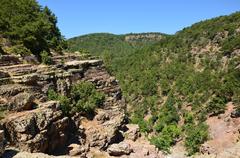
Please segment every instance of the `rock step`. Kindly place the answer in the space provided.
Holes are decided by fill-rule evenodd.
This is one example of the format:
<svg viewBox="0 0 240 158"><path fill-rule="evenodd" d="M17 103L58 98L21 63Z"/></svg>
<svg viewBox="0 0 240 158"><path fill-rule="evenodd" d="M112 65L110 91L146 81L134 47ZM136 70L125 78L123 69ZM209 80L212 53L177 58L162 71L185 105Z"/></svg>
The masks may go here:
<svg viewBox="0 0 240 158"><path fill-rule="evenodd" d="M14 55L3 55L1 56L0 57L0 67L5 66L9 66L19 64L23 63L19 60L19 57Z"/></svg>
<svg viewBox="0 0 240 158"><path fill-rule="evenodd" d="M87 66L100 66L104 63L103 62L102 60L72 60L74 61L69 61L64 63L65 67L68 68L79 68Z"/></svg>
<svg viewBox="0 0 240 158"><path fill-rule="evenodd" d="M10 80L12 79L8 77L9 78L0 78L0 86L3 85L9 84L13 81Z"/></svg>
<svg viewBox="0 0 240 158"><path fill-rule="evenodd" d="M53 60L57 60L66 59L71 60L71 59L75 60L80 58L80 59L84 56L80 54L65 54L63 55L57 55L52 57Z"/></svg>
<svg viewBox="0 0 240 158"><path fill-rule="evenodd" d="M38 79L39 77L37 73L33 73L31 74L24 75L20 76L17 76L11 77L11 79L14 83L19 84L28 84L35 83Z"/></svg>
<svg viewBox="0 0 240 158"><path fill-rule="evenodd" d="M19 76L28 74L33 73L37 71L37 66L29 64L17 64L19 65L3 66L1 67L0 70L8 73L12 76Z"/></svg>

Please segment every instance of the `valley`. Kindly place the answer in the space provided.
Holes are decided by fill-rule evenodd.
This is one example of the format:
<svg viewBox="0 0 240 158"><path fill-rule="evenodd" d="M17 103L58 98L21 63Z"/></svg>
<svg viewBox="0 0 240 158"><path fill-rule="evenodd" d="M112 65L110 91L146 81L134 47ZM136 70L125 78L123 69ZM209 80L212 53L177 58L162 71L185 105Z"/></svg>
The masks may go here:
<svg viewBox="0 0 240 158"><path fill-rule="evenodd" d="M34 0L11 1L3 0L0 3L0 115L0 153L3 158L68 158L72 157L91 158L133 158L137 157L156 158L240 158L240 138L240 12L205 20L183 29L172 35L157 32L133 33L119 35L108 33L94 33L66 39L62 36L57 24L57 18L48 7L42 7Z"/></svg>

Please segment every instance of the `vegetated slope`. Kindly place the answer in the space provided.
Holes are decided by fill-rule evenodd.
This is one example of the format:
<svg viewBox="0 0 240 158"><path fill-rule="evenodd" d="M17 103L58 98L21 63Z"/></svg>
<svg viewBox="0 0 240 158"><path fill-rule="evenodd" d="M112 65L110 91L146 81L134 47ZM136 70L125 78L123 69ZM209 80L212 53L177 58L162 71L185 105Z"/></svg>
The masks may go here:
<svg viewBox="0 0 240 158"><path fill-rule="evenodd" d="M68 48L72 51L76 51L83 50L88 51L95 55L100 55L105 51L109 51L112 53L122 53L126 50L128 50L134 47L138 47L147 43L155 43L158 41L163 39L166 35L159 33L145 33L137 34L133 33L124 35L118 35L107 33L93 33L95 34L90 34L72 38L68 40L69 45L71 46Z"/></svg>
<svg viewBox="0 0 240 158"><path fill-rule="evenodd" d="M201 144L208 139L207 125L205 123L207 117L220 114L225 110L226 103L232 101L239 112L240 83L240 13L238 12L228 16L224 16L200 22L177 33L173 36L168 36L156 43L139 47L133 51L131 45L127 44L125 54L115 57L120 52L111 51L115 49L114 45L106 44L107 48L102 49L108 52L99 50L98 54L102 55L108 67L117 77L120 81L125 96L129 104L129 113L132 122L139 124L142 131L143 132L152 134L151 142L156 145L159 149L169 152L169 148L182 138L184 140L186 149L190 155L198 152ZM75 46L78 45L96 54L92 47L97 48L90 44L82 44L88 41L99 41L96 45L101 44L101 38L84 40L92 36L87 36L84 38L79 38L80 42L76 41ZM115 40L105 40L104 43L110 43L119 38L111 37ZM70 47L76 48L72 46L70 39Z"/></svg>
<svg viewBox="0 0 240 158"><path fill-rule="evenodd" d="M42 8L37 2L36 0L21 0L17 1L13 0L1 0L0 3L0 55L5 53L10 54L19 54L22 56L33 54L40 58L42 52L46 57L51 50L55 50L59 51L63 49L66 45L62 36L57 26L57 19L50 9L46 7Z"/></svg>
<svg viewBox="0 0 240 158"><path fill-rule="evenodd" d="M89 53L96 56L100 56L106 60L104 61L110 61L104 63L112 63L106 67L111 71L112 66L111 64L113 64L116 62L111 62L112 59L117 60L120 58L127 56L132 53L133 53L138 49L148 44L152 44L165 38L167 35L159 33L145 33L137 34L133 33L124 35L118 35L107 33L97 33L93 34L90 34L82 36L72 38L68 40L69 50L72 51L79 51L82 53Z"/></svg>

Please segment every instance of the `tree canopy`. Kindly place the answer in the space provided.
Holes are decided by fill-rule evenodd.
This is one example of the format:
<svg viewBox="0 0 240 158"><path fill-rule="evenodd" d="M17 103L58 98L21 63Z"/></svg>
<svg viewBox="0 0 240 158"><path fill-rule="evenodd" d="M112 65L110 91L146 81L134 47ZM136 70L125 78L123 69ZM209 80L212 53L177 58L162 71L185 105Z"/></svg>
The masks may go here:
<svg viewBox="0 0 240 158"><path fill-rule="evenodd" d="M44 50L48 52L51 49L59 50L63 46L64 40L57 26L57 19L55 15L51 11L48 7L42 7L34 0L0 0L0 33L2 37L8 39L11 45L18 48L15 53L21 52L19 49L24 49L38 56Z"/></svg>

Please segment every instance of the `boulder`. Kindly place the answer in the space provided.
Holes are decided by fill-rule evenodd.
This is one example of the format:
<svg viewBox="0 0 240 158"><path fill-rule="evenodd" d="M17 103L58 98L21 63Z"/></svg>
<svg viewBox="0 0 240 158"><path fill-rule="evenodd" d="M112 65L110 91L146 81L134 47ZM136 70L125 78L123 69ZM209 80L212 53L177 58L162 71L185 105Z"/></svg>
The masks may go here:
<svg viewBox="0 0 240 158"><path fill-rule="evenodd" d="M12 111L16 111L31 110L33 107L34 96L31 94L27 93L23 92L25 93L20 93L13 97L11 99L9 103L8 109Z"/></svg>
<svg viewBox="0 0 240 158"><path fill-rule="evenodd" d="M206 143L205 143L201 145L200 148L200 152L203 154L215 154L216 152L216 150L212 147Z"/></svg>
<svg viewBox="0 0 240 158"><path fill-rule="evenodd" d="M39 62L36 56L32 55L27 55L29 56L24 56L23 61L24 59L24 62L31 64L39 64Z"/></svg>
<svg viewBox="0 0 240 158"><path fill-rule="evenodd" d="M109 114L105 112L102 110L101 111L99 110L97 115L95 116L96 120L101 122L102 123L103 123L108 120L109 120Z"/></svg>
<svg viewBox="0 0 240 158"><path fill-rule="evenodd" d="M0 72L0 78L3 78L10 77L10 76L7 72L1 71Z"/></svg>
<svg viewBox="0 0 240 158"><path fill-rule="evenodd" d="M109 147L107 150L107 152L110 154L108 155L114 156L129 155L133 150L130 145L131 144L129 144L125 142L121 142L118 144L113 144L110 146Z"/></svg>
<svg viewBox="0 0 240 158"><path fill-rule="evenodd" d="M240 117L240 110L236 110L230 113L232 114L230 115L232 118L236 118Z"/></svg>
<svg viewBox="0 0 240 158"><path fill-rule="evenodd" d="M98 66L103 64L103 61L101 60L75 60L71 61L65 62L65 67L70 68L78 68L88 66Z"/></svg>
<svg viewBox="0 0 240 158"><path fill-rule="evenodd" d="M6 66L13 65L21 63L21 61L20 61L18 56L14 55L2 55L0 58L0 66Z"/></svg>
<svg viewBox="0 0 240 158"><path fill-rule="evenodd" d="M140 129L138 125L134 124L127 124L126 126L128 130L126 132L124 135L126 139L128 139L134 141L138 138L139 138L140 134Z"/></svg>
<svg viewBox="0 0 240 158"><path fill-rule="evenodd" d="M79 156L81 158L82 157L83 158L84 157L85 158L87 153L87 151L89 150L84 147L78 144L70 144L68 147L69 151L69 155L72 156Z"/></svg>
<svg viewBox="0 0 240 158"><path fill-rule="evenodd" d="M7 97L7 98L17 95L18 93L26 91L28 88L25 86L18 84L8 84L6 85L1 85L0 88L0 96L3 97Z"/></svg>

